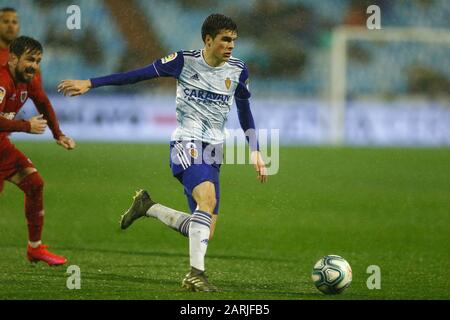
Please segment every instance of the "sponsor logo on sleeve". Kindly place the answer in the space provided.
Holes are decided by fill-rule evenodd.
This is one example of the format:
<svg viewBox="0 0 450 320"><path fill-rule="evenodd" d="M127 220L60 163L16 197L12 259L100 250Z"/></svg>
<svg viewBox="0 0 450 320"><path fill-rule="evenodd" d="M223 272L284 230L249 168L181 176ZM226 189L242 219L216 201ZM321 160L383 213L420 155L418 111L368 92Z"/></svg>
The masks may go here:
<svg viewBox="0 0 450 320"><path fill-rule="evenodd" d="M165 64L176 59L177 55L177 53L173 53L161 59L162 64Z"/></svg>

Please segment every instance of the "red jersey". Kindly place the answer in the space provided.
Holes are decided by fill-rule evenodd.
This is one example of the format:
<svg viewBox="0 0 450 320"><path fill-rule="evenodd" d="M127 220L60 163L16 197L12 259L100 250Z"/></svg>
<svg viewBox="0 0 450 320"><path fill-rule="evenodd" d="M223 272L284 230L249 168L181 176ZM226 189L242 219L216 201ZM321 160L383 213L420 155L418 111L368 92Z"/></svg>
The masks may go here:
<svg viewBox="0 0 450 320"><path fill-rule="evenodd" d="M61 131L53 108L45 92L42 87L42 79L38 72L30 83L15 83L7 65L2 65L0 68L0 148L3 141L10 132L30 132L30 122L23 120L14 120L15 116L26 102L28 98L32 99L39 113L41 113L47 121L48 125L52 132L55 140L64 134Z"/></svg>
<svg viewBox="0 0 450 320"><path fill-rule="evenodd" d="M7 48L0 48L0 66L6 65L8 61L9 57L9 49Z"/></svg>

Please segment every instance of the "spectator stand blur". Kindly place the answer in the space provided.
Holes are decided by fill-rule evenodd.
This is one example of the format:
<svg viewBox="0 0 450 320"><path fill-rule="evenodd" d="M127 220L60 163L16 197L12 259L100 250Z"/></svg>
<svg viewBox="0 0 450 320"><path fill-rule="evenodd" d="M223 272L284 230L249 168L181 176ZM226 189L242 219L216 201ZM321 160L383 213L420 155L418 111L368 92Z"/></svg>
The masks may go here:
<svg viewBox="0 0 450 320"><path fill-rule="evenodd" d="M372 3L380 6L383 29L390 26L420 26L442 28L449 28L450 7L447 0L413 0L407 1L367 0L260 0L238 1L214 0L169 0L165 1L133 0L128 1L116 0L43 0L39 1L17 0L2 0L1 5L15 7L19 12L22 22L22 33L41 39L45 47L45 55L42 65L46 89L53 92L59 80L66 78L84 78L132 69L151 63L156 59L181 49L197 49L203 46L200 30L204 18L213 12L221 12L230 16L238 23L239 37L234 55L247 63L250 70L252 90L255 96L308 97L324 97L328 94L329 86L331 31L339 25L364 25L368 16L365 9ZM349 97L377 92L387 96L400 93L422 92L427 89L428 94L445 94L450 77L449 48L444 46L428 46L415 43L372 43L361 41L357 43L349 43L347 76ZM103 89L102 92L117 91L135 91L144 92L158 90L173 92L173 81L150 81L142 85ZM71 4L79 5L82 13L82 30L68 30L66 26L66 7ZM428 80L435 85L419 85Z"/></svg>

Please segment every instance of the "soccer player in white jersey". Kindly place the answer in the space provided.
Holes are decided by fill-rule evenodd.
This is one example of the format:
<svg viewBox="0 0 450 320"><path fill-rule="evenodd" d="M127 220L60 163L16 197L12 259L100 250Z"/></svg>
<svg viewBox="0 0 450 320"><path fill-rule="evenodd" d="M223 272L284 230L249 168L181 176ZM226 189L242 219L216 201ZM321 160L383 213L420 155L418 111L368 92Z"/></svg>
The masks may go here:
<svg viewBox="0 0 450 320"><path fill-rule="evenodd" d="M260 154L255 132L255 126L249 103L250 93L248 89L248 71L245 63L231 56L237 36L237 26L230 18L220 14L212 14L206 18L202 26L202 38L205 44L203 50L180 51L154 61L151 65L135 70L87 80L63 80L57 89L65 95L74 96L83 94L93 88L109 85L123 85L160 77L173 77L177 79L176 113L178 125L171 138L170 147L170 165L174 176L183 184L191 214L178 211L154 202L147 191L139 190L134 197L132 205L121 217L121 228L126 229L139 217L154 217L189 238L190 271L182 281L182 286L193 291L217 291L216 287L209 282L205 274L205 264L204 260L209 240L213 237L218 215L219 203L219 176L222 159L222 148L225 138L224 128L227 116L235 99L241 127L246 133L251 151L251 160L256 170L258 180L262 183L266 182L267 176L265 164Z"/></svg>

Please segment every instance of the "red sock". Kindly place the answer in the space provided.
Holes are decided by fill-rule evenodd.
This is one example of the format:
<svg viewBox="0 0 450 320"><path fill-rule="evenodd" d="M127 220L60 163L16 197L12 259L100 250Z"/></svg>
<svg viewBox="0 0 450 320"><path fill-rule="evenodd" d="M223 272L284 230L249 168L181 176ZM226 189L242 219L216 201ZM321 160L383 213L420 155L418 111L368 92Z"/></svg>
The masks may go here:
<svg viewBox="0 0 450 320"><path fill-rule="evenodd" d="M36 172L27 176L20 182L18 186L25 194L25 215L27 220L28 228L29 241L33 242L40 241L41 237L44 219L43 198L43 192L44 182L38 172Z"/></svg>

